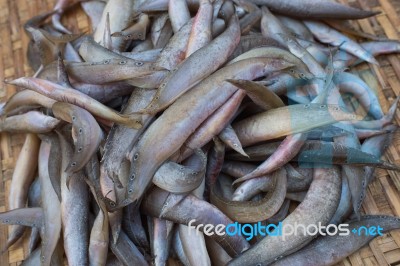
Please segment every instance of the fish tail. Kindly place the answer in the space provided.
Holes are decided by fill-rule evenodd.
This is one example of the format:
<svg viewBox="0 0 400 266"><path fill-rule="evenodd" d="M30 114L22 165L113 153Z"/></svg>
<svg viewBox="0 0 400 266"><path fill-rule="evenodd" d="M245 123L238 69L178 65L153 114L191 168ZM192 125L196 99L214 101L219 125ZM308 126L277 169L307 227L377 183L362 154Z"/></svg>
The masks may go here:
<svg viewBox="0 0 400 266"><path fill-rule="evenodd" d="M251 179L255 178L261 175L261 174L258 173L257 169L245 175L244 176L237 179L232 183L232 186L234 186L234 185L248 180Z"/></svg>
<svg viewBox="0 0 400 266"><path fill-rule="evenodd" d="M124 35L123 36L122 32L115 32L111 34L111 37L123 37Z"/></svg>
<svg viewBox="0 0 400 266"><path fill-rule="evenodd" d="M376 59L373 55L366 51L364 58L361 58L368 62L375 65L380 66L379 62Z"/></svg>
<svg viewBox="0 0 400 266"><path fill-rule="evenodd" d="M7 105L3 104L5 105L1 105L0 110L0 120L4 120L6 116L7 115L5 111L5 106Z"/></svg>
<svg viewBox="0 0 400 266"><path fill-rule="evenodd" d="M10 247L20 239L23 235L25 231L25 227L21 226L13 226L10 233L5 246L3 250L1 250L2 255L5 251L7 251L9 247Z"/></svg>
<svg viewBox="0 0 400 266"><path fill-rule="evenodd" d="M248 158L250 158L249 156L244 150L241 145L237 145L239 146L234 146L232 147L235 151L244 156Z"/></svg>
<svg viewBox="0 0 400 266"><path fill-rule="evenodd" d="M385 125L386 125L392 122L394 118L396 111L398 107L399 99L400 101L400 96L398 96L390 108L388 112L383 118Z"/></svg>
<svg viewBox="0 0 400 266"><path fill-rule="evenodd" d="M122 119L121 123L128 127L135 129L139 129L142 128L143 124L143 121L142 114L135 112L133 113L132 113L120 115Z"/></svg>
<svg viewBox="0 0 400 266"><path fill-rule="evenodd" d="M383 161L381 165L382 167L383 168L388 170L399 171L400 171L400 166L399 166L395 164L390 163L385 161Z"/></svg>

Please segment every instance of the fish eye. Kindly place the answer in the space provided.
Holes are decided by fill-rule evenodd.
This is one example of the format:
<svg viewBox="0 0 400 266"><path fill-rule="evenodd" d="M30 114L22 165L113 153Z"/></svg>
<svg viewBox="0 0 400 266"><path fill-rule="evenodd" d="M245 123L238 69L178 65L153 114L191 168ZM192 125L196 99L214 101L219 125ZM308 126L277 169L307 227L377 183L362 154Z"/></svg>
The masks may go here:
<svg viewBox="0 0 400 266"><path fill-rule="evenodd" d="M291 73L295 73L294 69L291 69L290 71Z"/></svg>
<svg viewBox="0 0 400 266"><path fill-rule="evenodd" d="M109 64L110 62L110 60L108 59L106 60L104 60L104 64Z"/></svg>
<svg viewBox="0 0 400 266"><path fill-rule="evenodd" d="M130 34L129 34L125 37L129 39L133 36Z"/></svg>
<svg viewBox="0 0 400 266"><path fill-rule="evenodd" d="M130 179L132 182L135 178L135 174L132 174L130 178Z"/></svg>
<svg viewBox="0 0 400 266"><path fill-rule="evenodd" d="M310 106L310 104L305 104L304 106L305 108L309 108Z"/></svg>
<svg viewBox="0 0 400 266"><path fill-rule="evenodd" d="M130 194L134 191L131 189L129 189L128 192Z"/></svg>
<svg viewBox="0 0 400 266"><path fill-rule="evenodd" d="M119 63L120 65L124 65L127 64L127 61L123 60L125 61L120 61Z"/></svg>
<svg viewBox="0 0 400 266"><path fill-rule="evenodd" d="M137 62L134 64L137 66L142 66L143 64L143 62L139 62L141 61Z"/></svg>
<svg viewBox="0 0 400 266"><path fill-rule="evenodd" d="M327 106L325 105L320 105L320 108L325 108Z"/></svg>
<svg viewBox="0 0 400 266"><path fill-rule="evenodd" d="M83 130L82 128L79 128L79 134L82 134Z"/></svg>
<svg viewBox="0 0 400 266"><path fill-rule="evenodd" d="M133 158L135 162L139 157L139 154L137 153L135 153Z"/></svg>
<svg viewBox="0 0 400 266"><path fill-rule="evenodd" d="M82 147L79 147L78 152L81 152L82 151Z"/></svg>
<svg viewBox="0 0 400 266"><path fill-rule="evenodd" d="M140 38L141 36L142 38L142 34L140 33L136 35Z"/></svg>
<svg viewBox="0 0 400 266"><path fill-rule="evenodd" d="M72 120L75 121L76 119L76 117L74 116L72 116Z"/></svg>
<svg viewBox="0 0 400 266"><path fill-rule="evenodd" d="M116 204L114 202L110 202L110 206L113 207L115 207Z"/></svg>
<svg viewBox="0 0 400 266"><path fill-rule="evenodd" d="M71 165L71 166L75 167L73 166L76 166L76 162L72 162Z"/></svg>

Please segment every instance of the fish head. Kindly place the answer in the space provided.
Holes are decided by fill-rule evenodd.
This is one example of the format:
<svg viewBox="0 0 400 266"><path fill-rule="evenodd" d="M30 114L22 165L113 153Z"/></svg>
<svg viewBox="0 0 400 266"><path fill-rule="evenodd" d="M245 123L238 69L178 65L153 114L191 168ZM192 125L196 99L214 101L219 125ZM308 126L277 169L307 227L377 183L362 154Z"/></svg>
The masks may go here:
<svg viewBox="0 0 400 266"><path fill-rule="evenodd" d="M116 32L112 34L111 33L111 37L121 37L125 39L126 40L145 40L146 34L145 34L146 32L141 29L137 29L139 30L135 30L128 32L120 31L122 32Z"/></svg>
<svg viewBox="0 0 400 266"><path fill-rule="evenodd" d="M338 121L358 121L363 120L364 117L355 113L347 111L339 105L335 105L329 104L331 105L326 105L322 104L321 107L322 108L327 108L329 112L334 119Z"/></svg>
<svg viewBox="0 0 400 266"><path fill-rule="evenodd" d="M148 174L149 167L152 168L152 163L149 163L146 159L142 158L140 150L140 145L138 145L132 149L132 150L129 154L129 159L131 163L129 173L126 189L126 198L123 202L119 203L123 205L138 202L139 202L143 195L146 190L151 183L152 178L154 174Z"/></svg>
<svg viewBox="0 0 400 266"><path fill-rule="evenodd" d="M271 66L277 71L285 72L295 66L294 64L282 59L270 59L265 62L265 69L270 69L271 67Z"/></svg>
<svg viewBox="0 0 400 266"><path fill-rule="evenodd" d="M288 74L298 79L309 80L315 77L314 76L313 74L312 74L307 70L300 68L296 66L293 66L288 68L284 70L283 71L283 72Z"/></svg>

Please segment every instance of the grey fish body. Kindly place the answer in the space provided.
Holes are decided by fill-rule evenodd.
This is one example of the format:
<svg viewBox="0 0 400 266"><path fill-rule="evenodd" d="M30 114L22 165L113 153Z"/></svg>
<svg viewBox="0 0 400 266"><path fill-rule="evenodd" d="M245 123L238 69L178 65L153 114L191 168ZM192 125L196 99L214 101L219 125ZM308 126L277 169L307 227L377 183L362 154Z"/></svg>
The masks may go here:
<svg viewBox="0 0 400 266"><path fill-rule="evenodd" d="M111 246L111 250L124 265L149 265L148 263L140 252L137 248L123 231L121 231L116 244L112 243Z"/></svg>
<svg viewBox="0 0 400 266"><path fill-rule="evenodd" d="M359 19L368 17L372 16L376 14L376 12L370 11L366 11L354 8L347 6L334 2L329 1L309 0L297 1L285 0L281 1L267 0L251 0L251 2L260 5L265 5L269 7L272 11L285 15L301 18L305 18L324 19L328 18L339 19Z"/></svg>
<svg viewBox="0 0 400 266"><path fill-rule="evenodd" d="M304 21L305 24L319 41L330 44L334 46L340 46L339 48L344 50L366 61L374 64L378 64L375 58L367 51L354 41L346 36L324 24L319 22L309 21Z"/></svg>
<svg viewBox="0 0 400 266"><path fill-rule="evenodd" d="M11 183L9 190L8 207L10 211L11 210L25 207L26 202L28 198L28 193L34 178L38 163L37 159L40 145L40 140L36 135L32 134L27 134L24 144L20 153L18 157L12 178ZM25 229L20 226L11 226L9 236L6 246L10 246L18 240L22 235Z"/></svg>
<svg viewBox="0 0 400 266"><path fill-rule="evenodd" d="M369 242L377 236L375 235L366 235L363 233L360 235L354 235L350 233L350 235L340 236L339 234L334 236L319 237L303 249L278 261L272 265L276 266L281 265L297 265L295 266L304 265L333 265L339 262ZM362 217L360 221L355 221L348 223L350 224L349 229L354 228L358 229L363 226L367 228L378 225L383 228L382 233L387 232L394 229L398 229L400 226L398 217L371 215ZM325 254L322 256L318 255L320 254Z"/></svg>
<svg viewBox="0 0 400 266"><path fill-rule="evenodd" d="M30 111L24 114L8 117L3 121L0 122L0 132L26 133L46 133L52 131L60 122L59 120L50 116L47 116L37 111Z"/></svg>
<svg viewBox="0 0 400 266"><path fill-rule="evenodd" d="M345 220L351 213L353 209L352 207L351 200L351 196L348 179L342 172L342 184L341 195L337 210L331 219L329 223L330 224L339 224ZM342 171L343 173L343 168Z"/></svg>
<svg viewBox="0 0 400 266"><path fill-rule="evenodd" d="M323 169L314 169L314 178L306 197L298 207L287 217L282 222L282 226L295 223L307 225L320 223L324 224L328 223L335 211L339 202L341 185L338 167L334 167ZM293 235L293 234L284 238L281 236L269 236L265 237L256 244L236 258L231 261L228 265L240 265L257 264L266 265L283 255L291 253L301 244L313 238L312 236L306 235Z"/></svg>
<svg viewBox="0 0 400 266"><path fill-rule="evenodd" d="M68 172L63 171L61 175L61 194L62 198L61 203L61 214L63 226L64 245L69 265L88 265L89 230L88 225L89 208L88 201L88 189L85 182L82 177ZM72 146L65 140L63 136L60 135L60 144L63 156L62 161L62 169L65 169L69 165L73 155ZM72 174L72 178L68 176Z"/></svg>
<svg viewBox="0 0 400 266"><path fill-rule="evenodd" d="M61 222L61 205L56 193L50 181L48 169L48 162L50 154L51 144L46 140L42 140L41 146L39 152L39 178L41 186L42 198L42 204L44 212L44 225L42 229L41 237L43 242L41 249L41 265L46 266L50 266L52 257L56 249L57 244L60 237L62 220Z"/></svg>
<svg viewBox="0 0 400 266"><path fill-rule="evenodd" d="M226 225L233 222L219 210L207 202L203 201L192 195L185 196L183 195L169 193L157 188L155 188L144 201L141 208L146 214L154 217L158 217L176 222L182 224L188 224L191 219L195 219L194 226L207 220L207 223L211 223L215 225L221 223ZM249 246L248 242L241 236L236 235L228 238L214 234L211 237L219 243L230 255L235 256L237 255Z"/></svg>

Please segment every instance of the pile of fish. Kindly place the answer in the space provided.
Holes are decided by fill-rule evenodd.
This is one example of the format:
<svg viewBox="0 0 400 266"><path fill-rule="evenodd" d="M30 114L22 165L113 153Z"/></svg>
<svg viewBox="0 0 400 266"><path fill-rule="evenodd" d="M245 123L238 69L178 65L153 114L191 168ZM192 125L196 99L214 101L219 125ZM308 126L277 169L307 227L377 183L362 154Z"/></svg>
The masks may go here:
<svg viewBox="0 0 400 266"><path fill-rule="evenodd" d="M11 225L5 250L22 238L30 226L29 253L22 265L63 265L65 254L68 265L329 265L339 262L372 240L377 235L303 234L255 236L250 239L242 234L226 235L209 232L208 228L235 224L282 225L337 225L347 222L351 228L381 226L384 233L400 227L400 218L388 216L363 216L360 208L376 168L398 171L400 167L380 158L399 130L393 121L399 99L393 99L390 111L383 113L375 89L368 80L364 81L352 67L364 62L377 65L376 55L400 52L400 43L361 32L348 20L366 18L377 14L326 0L128 0L91 1L59 0L53 11L41 14L27 21L24 28L30 39L27 58L35 73L33 77L22 77L5 82L21 89L0 106L0 132L26 133L26 138L15 166L10 188L8 211L0 214L0 223ZM77 9L79 4L91 20L92 33L72 33L61 18L66 11Z"/></svg>

